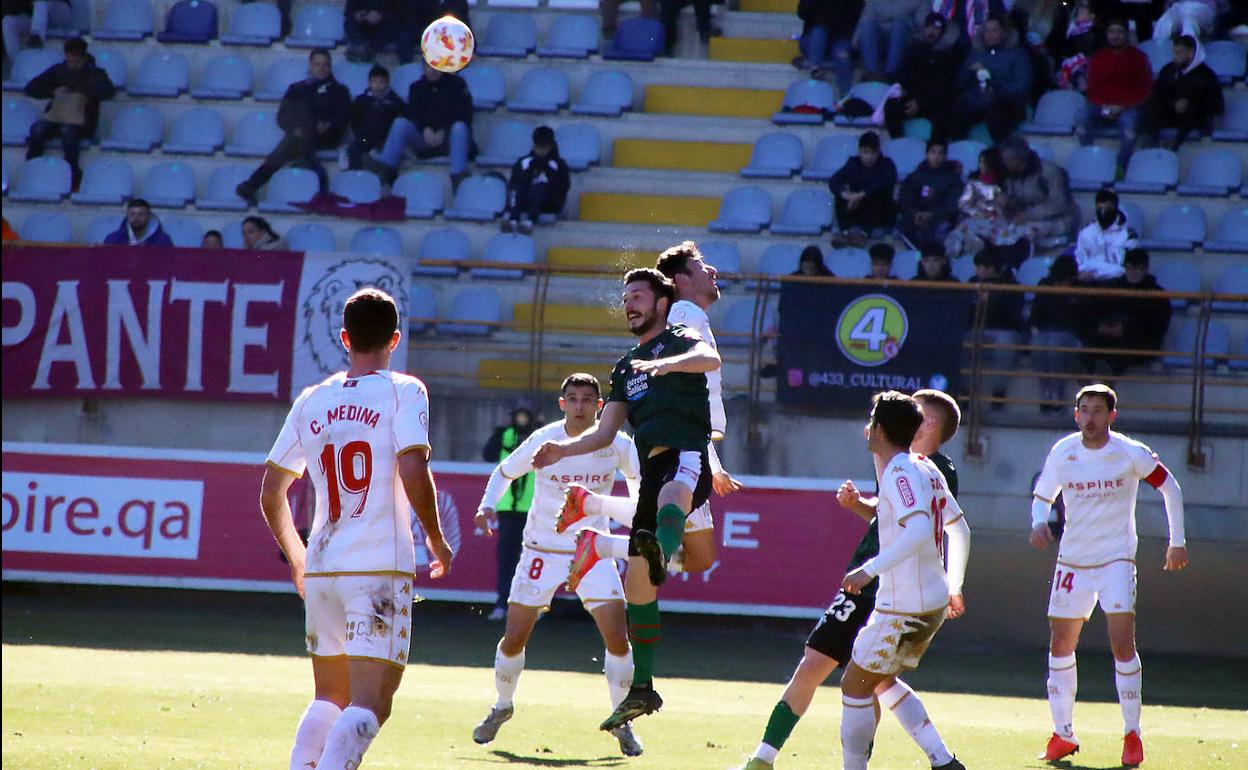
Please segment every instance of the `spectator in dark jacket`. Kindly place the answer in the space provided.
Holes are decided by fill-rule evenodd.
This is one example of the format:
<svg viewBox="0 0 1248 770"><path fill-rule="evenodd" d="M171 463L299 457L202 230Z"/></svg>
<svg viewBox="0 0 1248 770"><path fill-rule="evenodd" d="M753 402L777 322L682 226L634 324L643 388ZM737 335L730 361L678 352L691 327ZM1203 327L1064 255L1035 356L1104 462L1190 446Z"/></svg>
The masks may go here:
<svg viewBox="0 0 1248 770"><path fill-rule="evenodd" d="M308 77L289 86L279 106L277 123L284 133L284 137L251 176L236 188L236 195L253 203L257 192L282 167L292 163L316 171L322 191L327 187L327 176L316 156L317 151L336 149L346 134L351 106L351 99L348 89L333 78L330 54L324 49L316 48L309 55Z"/></svg>
<svg viewBox="0 0 1248 770"><path fill-rule="evenodd" d="M1013 291L993 291L983 300L987 303L981 342L994 345L1020 345L1024 328L1024 293ZM1005 285L1018 285L1013 272L994 246L987 246L974 256L975 281L982 284ZM1017 349L984 349L983 358L984 368L1004 372L1012 370L1017 359ZM1007 375L991 375L986 379L994 399L1005 399L1009 380ZM992 407L995 411L1005 405L999 401L994 401Z"/></svg>
<svg viewBox="0 0 1248 770"><path fill-rule="evenodd" d="M64 61L49 68L28 82L24 90L27 96L37 99L50 99L43 119L37 121L31 126L26 157L30 159L42 156L47 142L54 137L60 137L65 159L71 168L75 189L81 177L79 165L80 141L94 137L98 122L100 101L112 99L116 91L106 72L95 65L94 59L88 54L86 42L79 38L70 38L63 45Z"/></svg>
<svg viewBox="0 0 1248 770"><path fill-rule="evenodd" d="M834 72L839 98L844 98L851 88L853 75L852 42L856 25L863 9L863 0L799 0L797 14L803 22L803 32L799 44L801 55L793 61L796 66L810 68L812 78L824 79L824 71L830 69Z"/></svg>
<svg viewBox="0 0 1248 770"><path fill-rule="evenodd" d="M936 243L925 245L921 250L921 255L919 263L919 270L912 280L921 281L937 281L958 282L957 278L953 275L949 259L943 245Z"/></svg>
<svg viewBox="0 0 1248 770"><path fill-rule="evenodd" d="M1086 325L1082 336L1086 347L1159 351L1171 321L1171 305L1167 298L1115 298L1099 301L1095 307L1098 312L1084 313ZM1147 291L1160 291L1164 290L1149 271L1149 255L1146 250L1137 248L1128 251L1124 258L1125 274L1104 284L1105 288ZM1088 372L1094 372L1098 360L1105 360L1112 374L1119 375L1131 364L1143 365L1154 359L1147 356L1084 354L1083 359Z"/></svg>
<svg viewBox="0 0 1248 770"><path fill-rule="evenodd" d="M128 201L125 216L117 229L105 237L104 245L158 246L173 247L172 239L163 230L159 221L152 213L149 203L144 199L133 198Z"/></svg>
<svg viewBox="0 0 1248 770"><path fill-rule="evenodd" d="M532 134L533 146L529 154L517 160L512 169L508 189L508 214L502 223L503 232L508 232L514 229L525 234L532 232L534 225L542 214L558 214L563 210L570 185L570 175L566 162L560 157L554 132L549 126L539 126Z"/></svg>
<svg viewBox="0 0 1248 770"><path fill-rule="evenodd" d="M368 90L356 98L352 104L350 121L353 138L347 149L350 169L362 169L362 159L365 153L380 149L384 144L393 121L407 110L401 98L391 89L388 69L380 65L374 65L369 73Z"/></svg>
<svg viewBox="0 0 1248 770"><path fill-rule="evenodd" d="M929 244L943 243L946 236L957 220L959 199L964 187L959 163L947 160L947 146L943 140L934 139L928 142L925 161L909 174L901 184L898 200L900 215L899 230L914 248L920 249Z"/></svg>
<svg viewBox="0 0 1248 770"><path fill-rule="evenodd" d="M983 26L971 52L963 64L959 78L960 100L958 104L958 115L961 125L955 135L962 136L967 128L982 120L986 123L993 141L998 143L1011 134L1026 117L1026 110L1032 82L1032 69L1029 53L1018 45L1016 30L1001 16L992 16Z"/></svg>
<svg viewBox="0 0 1248 770"><path fill-rule="evenodd" d="M1080 346L1079 333L1083 298L1066 292L1037 292L1032 305L1029 323L1031 330L1031 345L1041 347L1075 348ZM1076 285L1077 265L1073 256L1063 255L1056 258L1050 267L1047 276L1040 281L1041 287L1070 287ZM1034 350L1031 354L1035 369L1042 374L1063 374L1071 371L1072 354L1064 351ZM1047 402L1040 406L1041 412L1062 411L1066 406L1066 380L1060 378L1040 377L1039 384L1042 399Z"/></svg>
<svg viewBox="0 0 1248 770"><path fill-rule="evenodd" d="M1208 132L1214 118L1224 112L1224 98L1216 76L1206 63L1204 51L1195 38L1185 35L1176 39L1173 45L1174 59L1163 67L1156 79L1146 110L1146 119L1141 131L1156 142L1162 129L1177 129L1177 135L1165 145L1176 150L1190 134Z"/></svg>
<svg viewBox="0 0 1248 770"><path fill-rule="evenodd" d="M1046 247L1065 243L1072 235L1077 219L1077 209L1070 191L1069 180L1066 170L1055 162L1042 159L1021 136L1013 136L1002 144L1001 151L1006 173L1001 185L1005 196L1005 213L1009 220L1031 243ZM1016 264L1026 258L1023 254Z"/></svg>
<svg viewBox="0 0 1248 770"><path fill-rule="evenodd" d="M372 61L379 52L388 45L394 45L399 61L404 64L412 61L416 36L419 32L409 25L398 0L346 0L344 14L344 29L348 47L346 57L351 62Z"/></svg>
<svg viewBox="0 0 1248 770"><path fill-rule="evenodd" d="M923 26L904 51L898 77L901 94L886 101L884 111L885 126L893 138L904 135L904 120L923 117L931 121L933 138L947 138L951 129L960 123L951 119L958 96L957 83L959 70L964 54L958 46L956 37L944 35L948 24L946 18L936 12L928 15Z"/></svg>
<svg viewBox="0 0 1248 770"><path fill-rule="evenodd" d="M861 135L858 144L858 154L850 157L829 181L829 187L834 199L837 226L848 244L859 247L865 244L870 233L877 231L880 237L893 227L896 217L896 209L893 194L897 179L897 168L891 159L882 155L878 135L871 130Z"/></svg>
<svg viewBox="0 0 1248 770"><path fill-rule="evenodd" d="M406 150L410 148L419 157L449 156L451 177L454 185L465 175L469 158L474 149L471 133L473 114L472 98L465 82L459 75L441 72L425 64L423 77L410 85L406 113L394 121L382 149L371 153L369 157L381 166L382 174L393 178Z"/></svg>
<svg viewBox="0 0 1248 770"><path fill-rule="evenodd" d="M1117 125L1121 135L1120 148L1117 156L1118 166L1125 169L1135 146L1139 109L1147 99L1152 83L1152 70L1148 57L1139 49L1130 45L1126 21L1115 19L1108 24L1106 33L1108 45L1093 55L1088 67L1086 96L1087 100L1083 113L1077 117L1075 131L1082 146L1092 145L1094 129L1104 125Z"/></svg>

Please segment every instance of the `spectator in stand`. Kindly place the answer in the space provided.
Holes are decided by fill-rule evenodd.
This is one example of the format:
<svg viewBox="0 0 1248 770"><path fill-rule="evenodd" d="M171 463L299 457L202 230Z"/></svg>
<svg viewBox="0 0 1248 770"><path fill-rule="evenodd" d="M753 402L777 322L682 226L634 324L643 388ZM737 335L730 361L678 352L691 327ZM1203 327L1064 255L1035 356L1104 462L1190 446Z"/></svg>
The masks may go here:
<svg viewBox="0 0 1248 770"><path fill-rule="evenodd" d="M505 620L512 579L522 551L524 530L534 493L535 475L531 472L512 481L496 508L497 522L496 556L498 569L496 586L497 600L488 618L491 622ZM533 415L529 409L520 406L512 412L510 423L495 429L483 449L483 456L486 462L496 464L507 458L533 431Z"/></svg>
<svg viewBox="0 0 1248 770"><path fill-rule="evenodd" d="M1151 63L1141 50L1129 44L1127 23L1120 18L1109 21L1106 31L1107 46L1094 54L1088 66L1087 87L1087 104L1076 122L1075 132L1082 146L1093 144L1093 133L1096 128L1109 124L1117 124L1121 134L1120 148L1117 157L1118 168L1125 169L1134 149L1140 107L1146 100L1152 85Z"/></svg>
<svg viewBox="0 0 1248 770"><path fill-rule="evenodd" d="M895 251L893 247L886 243L876 243L869 248L870 272L865 278L880 280L897 279L892 273Z"/></svg>
<svg viewBox="0 0 1248 770"><path fill-rule="evenodd" d="M665 48L667 55L672 56L677 42L680 12L686 4L692 4L695 15L695 22L699 37L703 45L709 45L710 38L720 32L713 27L711 11L712 0L659 0L661 19L665 32Z"/></svg>
<svg viewBox="0 0 1248 770"><path fill-rule="evenodd" d="M1162 15L1165 5L1164 0L1107 0L1107 10L1110 15L1120 17L1135 22L1137 39L1142 41L1153 38L1154 22Z"/></svg>
<svg viewBox="0 0 1248 770"><path fill-rule="evenodd" d="M962 124L954 136L964 136L967 128L981 120L985 122L993 141L999 143L1013 132L1025 118L1032 81L1032 69L1029 53L1018 45L1017 33L1004 17L994 15L985 22L971 52L963 64L959 80L961 95L957 112Z"/></svg>
<svg viewBox="0 0 1248 770"><path fill-rule="evenodd" d="M1101 30L1097 26L1097 17L1091 0L1078 0L1072 4L1064 2L1044 2L1036 9L1036 15L1030 23L1032 30L1043 30L1045 34L1037 34L1036 41L1042 41L1041 46L1048 60L1047 67L1054 75L1049 79L1058 88L1081 91L1085 90L1088 62L1103 43Z"/></svg>
<svg viewBox="0 0 1248 770"><path fill-rule="evenodd" d="M1000 150L994 146L981 151L978 159L979 165L964 187L958 202L959 221L950 231L944 242L946 254L978 253L987 246L1012 247L1024 237L1022 230L1010 222L1005 213L1006 200L1003 188L1006 171Z"/></svg>
<svg viewBox="0 0 1248 770"><path fill-rule="evenodd" d="M972 42L980 33L992 10L1001 10L997 4L1001 0L932 0L932 11L941 15L948 21L949 25L946 35L956 41L960 48L968 51Z"/></svg>
<svg viewBox="0 0 1248 770"><path fill-rule="evenodd" d="M570 186L570 174L566 162L560 157L554 131L548 126L540 126L533 131L532 138L533 145L530 153L517 160L512 169L508 189L508 213L501 223L503 232L517 230L524 235L530 233L542 214L559 214L563 209Z"/></svg>
<svg viewBox="0 0 1248 770"><path fill-rule="evenodd" d="M440 72L425 63L424 76L410 85L405 113L394 120L381 151L371 151L367 157L379 166L384 180L392 181L406 150L410 148L419 158L449 156L451 178L455 188L466 173L469 159L475 151L471 133L473 114L472 98L465 81L457 74Z"/></svg>
<svg viewBox="0 0 1248 770"><path fill-rule="evenodd" d="M1124 272L1124 258L1127 251L1137 246L1137 235L1127 224L1125 215L1118 209L1118 196L1113 190L1103 189L1097 192L1095 200L1095 220L1082 228L1079 233L1074 253L1079 281L1086 283L1105 281L1121 277Z"/></svg>
<svg viewBox="0 0 1248 770"><path fill-rule="evenodd" d="M957 84L959 69L965 53L956 45L957 37L945 35L948 22L939 13L932 13L927 16L923 26L905 49L898 73L899 94L886 100L884 108L885 125L892 138L904 135L904 120L924 117L932 123L932 138L948 139L951 128L955 128L960 124L953 120L954 106L958 99Z"/></svg>
<svg viewBox="0 0 1248 770"><path fill-rule="evenodd" d="M799 0L797 13L803 24L803 30L799 45L801 55L793 60L794 66L808 68L813 79L826 79L825 72L830 68L835 74L838 97L844 99L852 86L853 76L852 42L856 25L863 9L863 0Z"/></svg>
<svg viewBox="0 0 1248 770"><path fill-rule="evenodd" d="M403 17L403 10L398 0L346 0L344 12L344 28L347 44L346 59L352 62L371 62L382 49L393 44L400 63L410 63L413 58L416 33Z"/></svg>
<svg viewBox="0 0 1248 770"><path fill-rule="evenodd" d="M3 0L3 38L5 53L11 59L24 48L42 48L46 38L50 21L61 23L68 21L73 13L69 0Z"/></svg>
<svg viewBox="0 0 1248 770"><path fill-rule="evenodd" d="M599 5L602 21L603 37L609 40L614 38L618 26L619 6L623 0L599 0ZM640 15L645 18L657 19L656 0L640 0Z"/></svg>
<svg viewBox="0 0 1248 770"><path fill-rule="evenodd" d="M201 248L208 249L223 249L224 245L222 233L217 230L208 230L204 235L201 241Z"/></svg>
<svg viewBox="0 0 1248 770"><path fill-rule="evenodd" d="M959 163L947 160L947 147L944 140L934 139L928 142L925 159L901 184L898 200L900 215L899 231L912 247L922 250L925 245L942 243L950 230L957 223L958 203L964 187Z"/></svg>
<svg viewBox="0 0 1248 770"><path fill-rule="evenodd" d="M1064 168L1055 162L1041 159L1021 136L1014 136L1002 144L1002 155L1006 172L1002 187L1005 197L1005 212L1011 223L1019 227L1031 244L1046 247L1060 245L1069 241L1077 220L1077 210L1070 190L1068 176ZM1016 265L1028 256L1024 249L1011 264Z"/></svg>
<svg viewBox="0 0 1248 770"><path fill-rule="evenodd" d="M447 15L452 16L471 28L468 0L406 0L405 7L404 22L412 32L414 43L418 45L419 40L427 26L434 21Z"/></svg>
<svg viewBox="0 0 1248 770"><path fill-rule="evenodd" d="M1155 23L1153 34L1154 40L1169 40L1178 35L1190 36L1197 39L1206 38L1213 30L1216 22L1217 10L1217 0L1166 0L1166 9Z"/></svg>
<svg viewBox="0 0 1248 770"><path fill-rule="evenodd" d="M795 276L809 276L830 277L834 275L825 263L822 251L817 245L812 244L806 247L800 254L798 268L791 274Z"/></svg>
<svg viewBox="0 0 1248 770"><path fill-rule="evenodd" d="M245 249L260 251L289 251L290 247L286 240L276 233L266 219L258 216L249 216L242 221L241 230Z"/></svg>
<svg viewBox="0 0 1248 770"><path fill-rule="evenodd" d="M153 215L150 205L145 199L133 198L127 202L125 215L117 230L107 235L104 240L104 245L122 245L172 247L173 243L168 234L163 231L159 219Z"/></svg>
<svg viewBox="0 0 1248 770"><path fill-rule="evenodd" d="M896 208L892 193L897 182L897 170L892 160L881 153L879 138L875 132L869 131L861 135L858 144L858 154L850 157L842 167L829 179L829 187L834 199L836 221L844 241L857 248L865 245L869 235L874 233L881 237L893 228L896 217Z"/></svg>
<svg viewBox="0 0 1248 770"><path fill-rule="evenodd" d="M349 169L361 169L364 154L383 147L394 120L406 111L406 106L398 95L391 89L389 72L384 66L374 65L369 72L368 89L352 102L350 122L353 138L347 149Z"/></svg>
<svg viewBox="0 0 1248 770"><path fill-rule="evenodd" d="M918 272L912 280L921 281L937 281L958 282L957 278L953 275L948 256L941 244L927 244L921 250L921 255Z"/></svg>
<svg viewBox="0 0 1248 770"><path fill-rule="evenodd" d="M1096 312L1083 314L1087 324L1083 336L1085 347L1156 351L1160 350L1171 319L1171 302L1165 297L1115 298L1095 303ZM1104 284L1106 288L1146 291L1164 291L1149 270L1149 253L1142 248L1128 250L1124 258L1124 274ZM1083 363L1088 372L1095 372L1098 361L1104 360L1114 375L1120 375L1132 364L1145 365L1154 359L1146 355L1083 354Z"/></svg>
<svg viewBox="0 0 1248 770"><path fill-rule="evenodd" d="M1037 292L1032 305L1029 323L1031 330L1030 344L1039 347L1075 348L1081 346L1078 335L1082 314L1082 297L1067 292L1055 291L1051 292ZM1073 354L1065 351L1049 350L1033 350L1031 354L1035 369L1042 375L1065 374L1072 371ZM1040 412L1062 412L1066 407L1066 378L1040 376L1039 383L1041 398L1046 402L1040 405ZM1075 285L1077 270L1074 257L1062 255L1054 260L1045 278L1039 282L1042 287L1071 287Z"/></svg>
<svg viewBox="0 0 1248 770"><path fill-rule="evenodd" d="M1173 42L1174 59L1161 69L1153 85L1153 91L1145 110L1145 120L1141 130L1155 145L1162 129L1175 129L1178 133L1164 145L1175 151L1190 134L1208 132L1215 117L1221 115L1225 107L1222 91L1216 76L1206 63L1204 49L1194 37L1184 35Z"/></svg>
<svg viewBox="0 0 1248 770"><path fill-rule="evenodd" d="M985 312L982 342L994 345L1020 345L1025 327L1023 317L1024 293L1015 291L991 291L983 301L987 303ZM995 247L987 246L974 256L975 281L981 284L1000 285L1018 285L1013 272ZM1012 371L1018 356L1017 350L993 348L983 350L983 364L986 369L1002 372ZM990 375L986 379L994 399L1002 399L1006 397L1009 379L1005 374ZM999 401L993 401L992 410L999 410L1005 406Z"/></svg>
<svg viewBox="0 0 1248 770"><path fill-rule="evenodd" d="M899 74L904 50L919 24L923 22L931 8L930 0L867 0L858 24L855 36L864 69L863 80L882 80L886 82L894 82Z"/></svg>
<svg viewBox="0 0 1248 770"><path fill-rule="evenodd" d="M49 99L43 118L31 124L26 155L27 160L43 156L47 141L55 137L60 137L65 159L71 168L74 190L78 185L82 175L79 167L80 141L94 137L98 123L100 102L112 99L116 91L106 72L95 65L94 58L89 55L86 42L80 38L70 38L63 43L64 62L52 66L29 81L24 88L25 95L35 99Z"/></svg>
<svg viewBox="0 0 1248 770"><path fill-rule="evenodd" d="M337 149L346 132L352 99L347 88L334 79L329 51L316 47L309 55L308 78L290 85L281 101L277 116L277 123L284 133L283 138L248 179L236 186L236 195L254 205L256 193L279 170L289 164L308 168L316 172L322 192L327 188L328 178L316 155L317 151Z"/></svg>

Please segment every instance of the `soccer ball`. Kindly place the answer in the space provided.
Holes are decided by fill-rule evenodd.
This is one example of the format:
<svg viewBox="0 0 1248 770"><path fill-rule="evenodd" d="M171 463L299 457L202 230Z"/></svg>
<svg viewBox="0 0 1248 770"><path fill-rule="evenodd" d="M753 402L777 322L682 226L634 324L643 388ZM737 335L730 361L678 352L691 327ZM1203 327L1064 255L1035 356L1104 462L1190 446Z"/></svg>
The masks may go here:
<svg viewBox="0 0 1248 770"><path fill-rule="evenodd" d="M453 73L462 69L471 61L475 47L474 38L468 26L456 18L448 15L433 22L424 30L421 41L422 54L426 62L432 67L443 72Z"/></svg>

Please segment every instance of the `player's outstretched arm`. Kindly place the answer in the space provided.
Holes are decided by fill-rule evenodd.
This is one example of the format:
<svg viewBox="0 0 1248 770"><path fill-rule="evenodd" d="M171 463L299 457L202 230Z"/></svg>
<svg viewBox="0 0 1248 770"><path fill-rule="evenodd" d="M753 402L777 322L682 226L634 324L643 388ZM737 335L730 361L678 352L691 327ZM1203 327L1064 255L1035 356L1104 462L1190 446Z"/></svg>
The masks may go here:
<svg viewBox="0 0 1248 770"><path fill-rule="evenodd" d="M415 511L420 524L426 535L426 545L434 558L429 576L436 579L446 575L450 570L453 554L442 533L437 505L437 491L429 464L429 448L421 446L413 448L398 455L398 471L408 500Z"/></svg>
<svg viewBox="0 0 1248 770"><path fill-rule="evenodd" d="M844 578L842 588L848 593L857 594L868 583L877 576L894 568L919 550L931 536L930 514L924 511L912 511L900 520L902 531L890 545Z"/></svg>
<svg viewBox="0 0 1248 770"><path fill-rule="evenodd" d="M306 549L295 527L288 497L288 490L298 476L271 463L266 466L262 482L260 501L262 510L267 523L290 566L292 583L300 596L304 597L304 573L306 558Z"/></svg>
<svg viewBox="0 0 1248 770"><path fill-rule="evenodd" d="M1162 494L1168 522L1169 536L1169 545L1166 552L1164 570L1169 571L1183 570L1188 564L1188 557L1185 539L1185 521L1184 502L1181 488L1175 478L1163 464L1158 463L1153 472L1144 479Z"/></svg>
<svg viewBox="0 0 1248 770"><path fill-rule="evenodd" d="M539 448L533 458L532 463L535 468L544 468L566 457L591 453L611 445L627 417L627 408L623 402L611 401L605 405L595 429L584 433L576 438L566 442L547 442Z"/></svg>
<svg viewBox="0 0 1248 770"><path fill-rule="evenodd" d="M699 342L687 352L674 356L646 361L637 359L633 363L633 369L638 372L646 373L652 376L660 376L675 372L702 374L717 370L721 367L722 362L717 351L705 342Z"/></svg>

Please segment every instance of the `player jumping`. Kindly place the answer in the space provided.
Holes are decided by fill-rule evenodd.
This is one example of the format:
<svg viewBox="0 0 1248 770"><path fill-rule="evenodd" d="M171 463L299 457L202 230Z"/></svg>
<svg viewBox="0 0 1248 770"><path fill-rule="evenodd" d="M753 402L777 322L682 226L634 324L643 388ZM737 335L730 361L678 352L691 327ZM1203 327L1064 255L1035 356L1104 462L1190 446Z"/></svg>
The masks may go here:
<svg viewBox="0 0 1248 770"><path fill-rule="evenodd" d="M1075 652L1082 627L1098 603L1105 614L1115 666L1116 682L1124 723L1122 765L1135 767L1144 761L1140 732L1142 666L1135 646L1136 552L1138 544L1134 509L1140 479L1162 492L1170 534L1163 570L1177 571L1187 567L1182 490L1172 475L1148 446L1109 429L1116 418L1116 392L1104 384L1094 384L1079 390L1074 415L1080 430L1057 441L1050 450L1033 492L1031 545L1043 551L1055 538L1048 524L1049 511L1059 491L1065 503L1066 519L1059 546L1048 611L1051 631L1048 685L1048 699L1055 729L1041 758L1052 761L1074 754L1080 747L1072 725L1077 683Z"/></svg>

